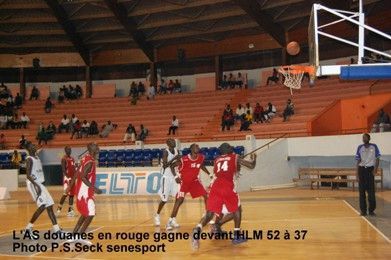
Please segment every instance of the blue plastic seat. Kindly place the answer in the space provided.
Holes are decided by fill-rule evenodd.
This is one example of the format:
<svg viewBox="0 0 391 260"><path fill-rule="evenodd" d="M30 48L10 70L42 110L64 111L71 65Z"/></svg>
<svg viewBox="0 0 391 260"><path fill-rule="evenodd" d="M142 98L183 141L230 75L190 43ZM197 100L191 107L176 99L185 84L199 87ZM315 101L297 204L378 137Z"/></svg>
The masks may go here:
<svg viewBox="0 0 391 260"><path fill-rule="evenodd" d="M235 147L234 148L234 152L240 155L244 155L244 147L242 146L237 146Z"/></svg>

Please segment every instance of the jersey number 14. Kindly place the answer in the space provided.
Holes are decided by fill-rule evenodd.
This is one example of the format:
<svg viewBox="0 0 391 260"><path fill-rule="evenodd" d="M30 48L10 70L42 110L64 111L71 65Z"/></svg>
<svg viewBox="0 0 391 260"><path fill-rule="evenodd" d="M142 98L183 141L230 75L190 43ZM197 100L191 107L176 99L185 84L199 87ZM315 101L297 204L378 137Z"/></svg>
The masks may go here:
<svg viewBox="0 0 391 260"><path fill-rule="evenodd" d="M217 172L220 172L221 170L225 172L228 171L228 161L224 161L217 163Z"/></svg>

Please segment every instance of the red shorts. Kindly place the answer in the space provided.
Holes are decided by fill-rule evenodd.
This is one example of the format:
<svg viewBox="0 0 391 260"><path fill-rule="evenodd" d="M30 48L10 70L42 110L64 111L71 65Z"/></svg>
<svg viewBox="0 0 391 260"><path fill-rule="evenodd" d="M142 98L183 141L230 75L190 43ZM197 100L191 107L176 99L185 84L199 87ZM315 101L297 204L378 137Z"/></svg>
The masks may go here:
<svg viewBox="0 0 391 260"><path fill-rule="evenodd" d="M232 213L238 210L240 203L239 196L234 189L225 189L215 185L213 185L209 194L209 196L207 202L207 211L210 211L218 215L222 214L223 209L223 205L225 205L229 213Z"/></svg>
<svg viewBox="0 0 391 260"><path fill-rule="evenodd" d="M190 193L190 194L192 198L197 198L206 195L207 193L205 189L201 183L197 180L190 182L183 182L181 183L179 192L178 192L176 197L179 198L184 198L186 195L186 193Z"/></svg>
<svg viewBox="0 0 391 260"><path fill-rule="evenodd" d="M95 216L95 202L93 198L85 198L87 199L81 198L79 201L79 198L76 202L76 205L78 210L81 215L86 217L91 216Z"/></svg>
<svg viewBox="0 0 391 260"><path fill-rule="evenodd" d="M65 192L71 182L72 179L67 177L65 177L64 176L63 181L64 195L65 193ZM72 188L69 191L67 195L72 196L74 196L76 193L76 185L74 184Z"/></svg>

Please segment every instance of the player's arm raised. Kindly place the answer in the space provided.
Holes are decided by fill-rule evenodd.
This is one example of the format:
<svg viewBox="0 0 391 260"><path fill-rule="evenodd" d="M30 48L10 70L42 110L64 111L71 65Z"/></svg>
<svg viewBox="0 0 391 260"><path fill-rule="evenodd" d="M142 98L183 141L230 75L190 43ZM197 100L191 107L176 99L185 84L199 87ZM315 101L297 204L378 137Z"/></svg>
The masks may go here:
<svg viewBox="0 0 391 260"><path fill-rule="evenodd" d="M39 197L41 194L41 189L40 187L35 181L31 174L32 168L32 159L30 158L29 157L26 161L26 176L29 181L33 184L37 193L37 197Z"/></svg>
<svg viewBox="0 0 391 260"><path fill-rule="evenodd" d="M242 165L250 169L254 169L256 165L256 157L257 157L255 153L253 153L250 155L251 161L248 161L240 157L238 157L238 164Z"/></svg>
<svg viewBox="0 0 391 260"><path fill-rule="evenodd" d="M92 168L92 162L88 162L84 168L83 167L83 172L79 173L81 174L81 179L85 185L86 185L90 188L95 190L93 191L98 194L101 194L102 192L101 190L92 185L92 183L88 180L87 175L91 170Z"/></svg>

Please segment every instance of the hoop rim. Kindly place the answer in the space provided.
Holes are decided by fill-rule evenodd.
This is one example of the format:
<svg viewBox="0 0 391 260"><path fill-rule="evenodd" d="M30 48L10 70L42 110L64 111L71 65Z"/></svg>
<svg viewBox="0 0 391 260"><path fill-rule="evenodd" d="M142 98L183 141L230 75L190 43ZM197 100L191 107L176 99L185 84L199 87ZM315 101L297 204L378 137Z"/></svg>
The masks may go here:
<svg viewBox="0 0 391 260"><path fill-rule="evenodd" d="M280 72L283 71L289 71L290 74L299 74L304 73L306 72L310 74L310 76L315 76L316 70L315 71L315 66L307 65L288 65L284 66L280 66Z"/></svg>

